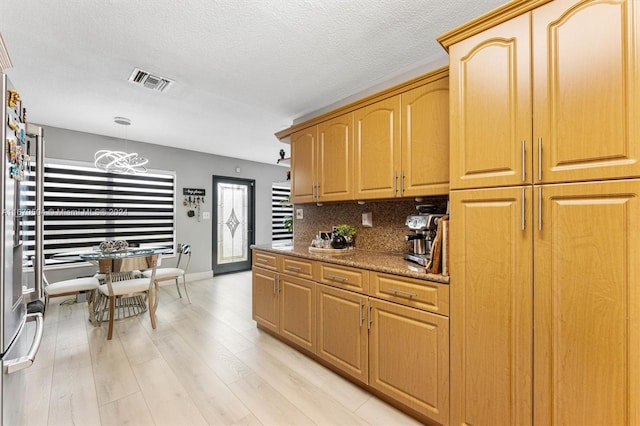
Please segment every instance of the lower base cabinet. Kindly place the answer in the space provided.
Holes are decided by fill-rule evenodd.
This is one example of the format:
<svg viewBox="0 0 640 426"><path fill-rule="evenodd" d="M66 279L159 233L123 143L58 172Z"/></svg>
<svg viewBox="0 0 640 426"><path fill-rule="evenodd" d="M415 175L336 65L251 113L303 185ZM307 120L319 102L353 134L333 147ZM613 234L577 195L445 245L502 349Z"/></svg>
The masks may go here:
<svg viewBox="0 0 640 426"><path fill-rule="evenodd" d="M317 323L318 341L316 354L323 359L343 372L364 383L368 383L368 332L366 316L367 297L359 294L323 285L317 285Z"/></svg>
<svg viewBox="0 0 640 426"><path fill-rule="evenodd" d="M280 312L280 335L284 338L311 352L315 350L316 333L315 320L316 316L315 309L315 283L311 281L282 274L278 277L279 281L278 286L280 290L279 298Z"/></svg>
<svg viewBox="0 0 640 426"><path fill-rule="evenodd" d="M315 283L311 281L278 273L260 268L254 267L252 272L253 288L252 314L253 318L260 326L277 334L297 345L312 352L315 352Z"/></svg>
<svg viewBox="0 0 640 426"><path fill-rule="evenodd" d="M369 287L369 271L317 263L303 271L299 259L280 256L276 261L277 272L254 264L253 271L253 317L260 327L277 335L294 346L305 350L337 371L403 405L423 417L444 425L449 425L449 318L441 313L448 313L448 287L425 282L423 290L418 280L384 274L372 274L381 282L395 288L411 283L418 299L425 298L428 309L439 313L406 305L418 303L413 300L387 301L365 293ZM385 286L376 285L374 291L381 291L384 297L398 297L396 293L389 295L384 292ZM311 270L318 272L310 279ZM330 284L320 283L325 277ZM304 278L293 275L305 273Z"/></svg>
<svg viewBox="0 0 640 426"><path fill-rule="evenodd" d="M279 333L279 308L278 283L277 281L278 273L260 268L254 267L252 271L252 317L258 324L266 329L276 333Z"/></svg>
<svg viewBox="0 0 640 426"><path fill-rule="evenodd" d="M369 367L370 367L369 382L370 386L388 395L396 400L442 424L448 424L449 418L449 327L448 318L411 308L370 298Z"/></svg>

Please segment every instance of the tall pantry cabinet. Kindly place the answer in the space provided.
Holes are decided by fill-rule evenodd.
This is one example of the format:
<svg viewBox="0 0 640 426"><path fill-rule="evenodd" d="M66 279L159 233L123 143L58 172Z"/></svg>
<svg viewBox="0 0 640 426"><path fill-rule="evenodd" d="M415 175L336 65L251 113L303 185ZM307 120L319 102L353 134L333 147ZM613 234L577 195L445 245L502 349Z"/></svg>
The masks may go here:
<svg viewBox="0 0 640 426"><path fill-rule="evenodd" d="M451 165L451 425L528 424L640 424L640 125L640 2L632 0L513 1L482 18L444 35L439 40L450 52Z"/></svg>

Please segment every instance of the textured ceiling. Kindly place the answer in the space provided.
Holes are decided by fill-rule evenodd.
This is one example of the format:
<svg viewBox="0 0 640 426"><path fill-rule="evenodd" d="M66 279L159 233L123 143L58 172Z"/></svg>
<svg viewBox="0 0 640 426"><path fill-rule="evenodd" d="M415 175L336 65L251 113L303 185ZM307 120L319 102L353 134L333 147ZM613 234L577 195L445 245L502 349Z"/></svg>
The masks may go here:
<svg viewBox="0 0 640 426"><path fill-rule="evenodd" d="M435 37L506 2L502 0L174 0L1 0L0 27L14 66L7 72L27 106L30 122L120 138L123 130L112 121L115 116L127 116L133 121L126 134L129 139L274 164L279 149L284 147L272 134L292 124L293 120L401 75L418 76L446 58ZM175 85L162 94L127 82L134 66L176 80Z"/></svg>

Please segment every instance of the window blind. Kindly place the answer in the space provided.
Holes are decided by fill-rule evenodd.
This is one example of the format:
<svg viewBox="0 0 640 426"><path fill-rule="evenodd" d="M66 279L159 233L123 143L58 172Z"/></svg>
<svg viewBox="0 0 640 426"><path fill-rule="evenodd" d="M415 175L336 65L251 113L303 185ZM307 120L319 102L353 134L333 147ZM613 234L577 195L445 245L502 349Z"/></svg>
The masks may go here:
<svg viewBox="0 0 640 426"><path fill-rule="evenodd" d="M126 240L130 246L151 245L175 248L175 173L158 171L135 175L116 174L99 171L91 166L46 161L45 165L44 182L44 245L45 265L76 263L81 259L59 256L64 253L94 250L101 242L111 240ZM34 255L35 222L33 214L35 210L35 185L32 166L26 184L26 213L22 223L25 256Z"/></svg>
<svg viewBox="0 0 640 426"><path fill-rule="evenodd" d="M272 242L291 240L293 239L293 234L289 231L285 225L286 219L292 217L293 213L293 205L289 203L290 197L290 187L280 184L272 184Z"/></svg>

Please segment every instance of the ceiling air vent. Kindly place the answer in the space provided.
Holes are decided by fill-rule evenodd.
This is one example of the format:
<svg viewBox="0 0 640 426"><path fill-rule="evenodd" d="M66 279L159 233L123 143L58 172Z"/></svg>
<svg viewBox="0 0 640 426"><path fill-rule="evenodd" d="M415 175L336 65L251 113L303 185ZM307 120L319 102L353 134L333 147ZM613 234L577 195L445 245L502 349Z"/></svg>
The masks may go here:
<svg viewBox="0 0 640 426"><path fill-rule="evenodd" d="M172 80L167 78L152 74L146 71L142 70L135 67L129 78L129 81L135 84L154 90L162 92L169 88L175 82Z"/></svg>

